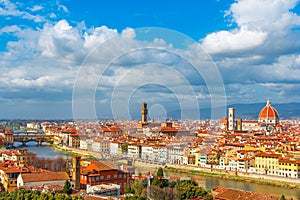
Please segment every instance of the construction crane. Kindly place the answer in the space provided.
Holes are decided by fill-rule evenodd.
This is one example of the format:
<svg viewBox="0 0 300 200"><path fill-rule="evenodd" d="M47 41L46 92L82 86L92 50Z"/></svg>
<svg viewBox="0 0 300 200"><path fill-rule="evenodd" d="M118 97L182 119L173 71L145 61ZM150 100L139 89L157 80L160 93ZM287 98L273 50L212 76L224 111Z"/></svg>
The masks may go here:
<svg viewBox="0 0 300 200"><path fill-rule="evenodd" d="M147 198L150 199L150 191L151 179L155 177L151 175L150 172L150 170L147 175L139 175L141 176L134 175L133 178L136 179L136 178L139 179L147 179Z"/></svg>
<svg viewBox="0 0 300 200"><path fill-rule="evenodd" d="M149 170L147 175L133 175L133 179L147 179L147 198L150 199L150 193L151 193L150 191L151 179L155 178L158 179L166 179L170 181L186 180L199 181L203 181L203 178L199 177L185 177L173 176L169 177L163 176L154 176L150 174L150 172Z"/></svg>

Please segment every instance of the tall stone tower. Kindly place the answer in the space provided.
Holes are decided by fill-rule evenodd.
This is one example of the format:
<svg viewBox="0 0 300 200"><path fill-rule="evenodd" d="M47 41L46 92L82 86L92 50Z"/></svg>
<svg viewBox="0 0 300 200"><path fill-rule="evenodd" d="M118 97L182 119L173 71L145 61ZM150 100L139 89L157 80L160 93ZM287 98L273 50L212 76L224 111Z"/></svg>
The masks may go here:
<svg viewBox="0 0 300 200"><path fill-rule="evenodd" d="M147 104L145 101L142 105L142 111L141 109L142 119L142 124L147 124L147 115L148 113Z"/></svg>
<svg viewBox="0 0 300 200"><path fill-rule="evenodd" d="M235 130L235 108L228 108L228 130L230 131Z"/></svg>
<svg viewBox="0 0 300 200"><path fill-rule="evenodd" d="M79 156L73 156L72 159L72 178L75 182L75 188L76 190L80 190L80 163L81 157Z"/></svg>

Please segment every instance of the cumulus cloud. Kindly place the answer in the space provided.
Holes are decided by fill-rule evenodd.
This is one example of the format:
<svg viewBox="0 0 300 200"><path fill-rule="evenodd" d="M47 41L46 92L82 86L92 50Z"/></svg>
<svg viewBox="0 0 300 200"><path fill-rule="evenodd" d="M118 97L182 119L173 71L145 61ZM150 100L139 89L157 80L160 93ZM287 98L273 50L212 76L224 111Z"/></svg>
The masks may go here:
<svg viewBox="0 0 300 200"><path fill-rule="evenodd" d="M276 0L239 0L232 4L226 14L237 27L232 30L221 31L208 34L201 42L204 48L210 53L224 53L225 56L232 51L239 50L247 50L247 52L253 54L267 52L278 54L283 53L291 48L300 45L299 40L296 40L297 39L295 34L299 34L299 31L292 29L300 26L300 16L299 16L291 11L297 4L297 0L288 1ZM235 52L236 55L245 53L245 51ZM274 45L279 46L274 48ZM285 48L280 48L281 45Z"/></svg>
<svg viewBox="0 0 300 200"><path fill-rule="evenodd" d="M91 28L87 30L84 34L84 47L89 49L101 44L110 38L117 35L117 30L115 29L109 29L109 28L105 26L100 26L102 27Z"/></svg>
<svg viewBox="0 0 300 200"><path fill-rule="evenodd" d="M121 34L122 37L129 39L134 39L136 37L136 33L135 33L134 29L130 28L127 28L123 30Z"/></svg>
<svg viewBox="0 0 300 200"><path fill-rule="evenodd" d="M174 105L174 96L187 102L193 98L207 106L212 97L206 85L209 81L214 83L218 76L211 70L211 66L207 65L210 61L210 57L206 55L194 43L178 50L175 44L162 37L150 37L144 40L138 39L138 31L129 27L123 30L112 29L104 25L97 27L86 27L84 23L75 24L69 20L63 19L56 22L49 21L44 17L35 14L45 6L37 5L27 6L27 12L20 9L17 4L13 4L8 0L2 0L0 10L1 16L13 16L44 23L35 29L16 25L1 27L0 34L12 34L16 39L7 42L6 51L0 52L1 58L0 63L0 93L6 100L13 96L28 100L33 96L29 91L41 91L42 96L36 97L44 100L55 99L55 93L64 101L69 101L75 81L81 78L78 74L85 61L87 66L84 73L86 80L83 89L92 87L94 83L99 84L94 88L97 94L99 105L107 108L111 106L109 98L112 92L120 92L116 95L121 102L128 95L146 97L153 103L159 101ZM222 73L229 103L257 101L271 97L283 99L285 95L292 95L294 89L299 88L300 78L300 40L298 39L300 22L298 15L291 11L299 1L265 0L238 0L231 5L226 15L234 25L227 29L211 33L200 40L201 45L212 57ZM57 2L57 8L63 12L69 12L66 7ZM199 74L192 64L201 65L203 74ZM57 14L51 11L48 16L52 19L60 18ZM160 84L173 89L177 93L170 96L172 92L163 88ZM285 91L273 90L277 85ZM195 92L186 89L190 85ZM5 96L5 91L9 88L10 93ZM300 98L296 96L288 99L295 99ZM22 90L31 95L25 95ZM151 84L145 87L144 83ZM141 99L136 98L137 103Z"/></svg>
<svg viewBox="0 0 300 200"><path fill-rule="evenodd" d="M225 12L225 17L230 20L232 26L228 26L228 30L223 30L211 33L200 40L203 47L210 54L222 73L225 84L229 102L235 101L236 95L242 98L238 101L248 103L248 99L254 102L261 101L258 99L264 97L264 99L271 97L281 102L284 98L283 94L287 94L285 101L291 101L298 99L297 92L293 97L291 94L295 87L285 87L285 93L270 89L284 84L287 85L291 84L300 86L300 67L299 62L300 42L299 38L300 16L293 12L293 9L299 4L298 0L285 1L283 0L237 0L230 6L229 10Z"/></svg>
<svg viewBox="0 0 300 200"><path fill-rule="evenodd" d="M214 33L211 34L206 37L202 42L203 47L209 52L214 54L215 53L229 52L236 51L241 51L255 48L256 47L262 45L267 37L267 32L246 30L247 29L243 28L240 30L226 31L222 31Z"/></svg>
<svg viewBox="0 0 300 200"><path fill-rule="evenodd" d="M232 4L226 15L230 15L234 23L235 23L240 27L246 27L252 30L258 29L270 31L288 28L294 25L299 25L299 16L298 16L290 11L292 9L296 6L299 1L297 0L292 0L288 1L282 0L239 0Z"/></svg>

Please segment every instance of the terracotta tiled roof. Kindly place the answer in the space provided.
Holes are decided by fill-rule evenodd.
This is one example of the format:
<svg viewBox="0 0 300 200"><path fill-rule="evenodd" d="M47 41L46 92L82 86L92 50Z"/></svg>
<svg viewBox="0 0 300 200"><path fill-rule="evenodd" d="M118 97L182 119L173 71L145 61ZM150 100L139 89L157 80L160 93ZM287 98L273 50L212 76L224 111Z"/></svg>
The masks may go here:
<svg viewBox="0 0 300 200"><path fill-rule="evenodd" d="M224 187L222 186L218 186L218 187L213 189L213 194L215 199L234 200L238 199L249 200L279 200L279 197L277 197L265 194L261 194L253 192L246 191L229 188Z"/></svg>
<svg viewBox="0 0 300 200"><path fill-rule="evenodd" d="M90 170L94 167L95 167L94 170L101 171L116 170L118 170L118 167L117 166L112 163L114 162L104 161L91 161L91 163L88 167L87 165L87 168L85 169Z"/></svg>
<svg viewBox="0 0 300 200"><path fill-rule="evenodd" d="M272 153L268 153L262 152L257 154L256 153L256 157L266 157L281 158L282 156L283 155Z"/></svg>
<svg viewBox="0 0 300 200"><path fill-rule="evenodd" d="M269 100L268 100L266 105L260 112L258 118L260 120L269 119L273 119L277 118L277 120L279 116L277 110L273 107L271 105Z"/></svg>
<svg viewBox="0 0 300 200"><path fill-rule="evenodd" d="M69 180L70 179L67 173L65 172L42 172L38 173L34 173L24 174L19 175L22 177L24 183L25 182L35 182L50 181L67 180Z"/></svg>
<svg viewBox="0 0 300 200"><path fill-rule="evenodd" d="M0 169L4 171L6 173L29 173L30 171L30 169L26 167L20 167L16 166L12 165L14 166L4 167L0 167Z"/></svg>

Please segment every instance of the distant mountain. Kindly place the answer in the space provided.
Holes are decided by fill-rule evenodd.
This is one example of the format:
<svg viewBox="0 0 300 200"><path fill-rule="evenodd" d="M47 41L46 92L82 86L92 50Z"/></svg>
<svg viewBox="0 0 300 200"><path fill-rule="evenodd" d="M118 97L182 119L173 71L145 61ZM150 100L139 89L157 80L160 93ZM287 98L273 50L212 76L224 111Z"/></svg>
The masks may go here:
<svg viewBox="0 0 300 200"><path fill-rule="evenodd" d="M236 104L228 105L227 108L230 107L234 107L236 111L236 118L249 119L257 119L260 111L267 104L265 103L254 103L252 104ZM280 119L291 119L300 118L300 103L282 103L278 104L272 104L273 107L278 111ZM210 119L211 113L211 109L209 108L202 108L204 109L200 109L199 113L200 119ZM181 119L181 111L179 110L174 110L176 111L171 111L167 114L169 118L175 119ZM221 112L225 110L219 109L220 110L218 118L219 119L225 116L227 115L225 114L227 113ZM135 112L134 117L134 118L138 119L140 118L140 114ZM187 112L193 113L196 111L192 110L187 110ZM191 114L190 119L194 119L195 115ZM155 116L158 120L161 116Z"/></svg>
<svg viewBox="0 0 300 200"><path fill-rule="evenodd" d="M236 104L228 105L226 109L222 109L220 108L216 110L217 115L214 119L220 119L226 116L227 108L230 107L234 107L236 111L236 118L249 119L257 119L260 111L267 103L254 103L252 104ZM282 103L278 104L272 104L273 107L278 111L280 119L293 119L300 118L300 103ZM197 111L193 110L185 110L186 115L190 119L194 119L199 118L196 116L200 116L200 119L211 119L211 108L201 108L199 111L199 115L197 115ZM182 119L182 114L181 110L175 110L171 111L167 111L167 118L171 118L175 120ZM141 112L139 107L134 107L130 113L132 120L141 120ZM150 121L152 117L157 120L165 120L164 118L165 116L148 116L148 120ZM99 117L99 118L107 120L114 117Z"/></svg>
<svg viewBox="0 0 300 200"><path fill-rule="evenodd" d="M254 103L252 104L235 104L227 106L229 107L234 107L236 110L236 116L237 118L250 119L257 119L260 111L266 104L267 103ZM280 119L291 119L300 118L300 103L281 103L279 104L271 104L278 112Z"/></svg>

